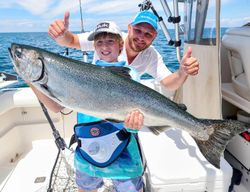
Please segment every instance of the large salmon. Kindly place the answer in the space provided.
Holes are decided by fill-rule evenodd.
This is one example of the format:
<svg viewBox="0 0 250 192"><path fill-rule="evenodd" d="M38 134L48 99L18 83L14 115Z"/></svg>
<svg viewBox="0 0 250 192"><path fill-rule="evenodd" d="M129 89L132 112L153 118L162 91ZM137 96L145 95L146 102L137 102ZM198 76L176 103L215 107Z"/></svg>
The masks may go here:
<svg viewBox="0 0 250 192"><path fill-rule="evenodd" d="M121 72L120 67L101 67L75 60L52 53L42 49L26 45L12 44L9 50L16 71L20 77L27 81L30 81L34 86L56 102L66 107L83 113L102 118L123 121L126 115L132 110L139 109L144 115L144 125L148 127L156 133L172 127L182 129L188 132L196 141L202 153L211 164L218 168L220 167L220 158L223 153L228 142L233 136L242 132L245 130L245 125L239 121L225 120L198 119L161 94L139 83L134 81L123 75L116 73L117 69Z"/></svg>

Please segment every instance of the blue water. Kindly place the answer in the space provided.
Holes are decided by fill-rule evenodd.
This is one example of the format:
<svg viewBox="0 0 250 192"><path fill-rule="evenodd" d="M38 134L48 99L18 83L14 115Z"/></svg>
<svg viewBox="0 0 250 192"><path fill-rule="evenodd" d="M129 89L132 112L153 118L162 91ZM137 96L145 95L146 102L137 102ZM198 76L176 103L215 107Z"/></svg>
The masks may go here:
<svg viewBox="0 0 250 192"><path fill-rule="evenodd" d="M31 45L37 47L43 48L49 51L61 54L64 54L65 48L60 46L55 43L55 41L50 38L46 32L38 32L34 33L0 33L0 72L3 71L12 74L16 74L13 69L13 66L9 57L8 48L13 43L18 43ZM174 46L169 46L165 37L163 33L160 30L159 33L153 44L162 56L165 64L173 72L179 68L179 64L176 57L176 50ZM69 57L78 60L82 60L82 52L78 50L74 49L69 49ZM18 78L18 83L11 87L21 87L26 86L22 79ZM94 53L90 52L89 53L88 61L91 62ZM144 79L151 78L148 74L141 77ZM174 38L174 31L170 29L170 35ZM182 48L181 51L182 53Z"/></svg>

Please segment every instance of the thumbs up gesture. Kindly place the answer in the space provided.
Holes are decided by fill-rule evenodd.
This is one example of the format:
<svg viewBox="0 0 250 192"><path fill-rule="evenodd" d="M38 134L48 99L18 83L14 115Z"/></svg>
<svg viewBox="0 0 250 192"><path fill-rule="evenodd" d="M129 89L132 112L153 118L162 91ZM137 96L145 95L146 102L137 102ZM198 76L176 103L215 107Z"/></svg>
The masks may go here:
<svg viewBox="0 0 250 192"><path fill-rule="evenodd" d="M185 74L189 75L193 75L193 76L198 74L199 68L199 63L195 57L192 57L192 48L190 47L188 47L188 49L186 53L184 55L182 59L180 64L180 68Z"/></svg>
<svg viewBox="0 0 250 192"><path fill-rule="evenodd" d="M63 37L68 30L69 24L69 20L70 14L69 12L65 12L64 17L64 19L62 20L56 20L52 23L50 25L48 29L48 33L51 38L56 39L60 37Z"/></svg>

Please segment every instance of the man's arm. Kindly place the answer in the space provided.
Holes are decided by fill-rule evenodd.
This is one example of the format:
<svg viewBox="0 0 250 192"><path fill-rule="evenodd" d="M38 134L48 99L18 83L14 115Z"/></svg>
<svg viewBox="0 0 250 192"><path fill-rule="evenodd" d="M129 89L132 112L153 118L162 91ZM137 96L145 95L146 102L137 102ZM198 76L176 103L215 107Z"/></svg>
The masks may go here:
<svg viewBox="0 0 250 192"><path fill-rule="evenodd" d="M69 30L68 32L69 22L70 13L65 11L64 20L57 20L50 24L48 31L49 36L55 40L59 45L68 47L73 48L80 49L80 45L78 36L77 35L72 33Z"/></svg>
<svg viewBox="0 0 250 192"><path fill-rule="evenodd" d="M161 79L161 84L167 89L171 91L174 91L181 87L189 75L197 75L199 70L199 63L196 58L192 57L192 49L189 47L186 53L183 57L181 61L179 70L172 74L166 77L162 80Z"/></svg>

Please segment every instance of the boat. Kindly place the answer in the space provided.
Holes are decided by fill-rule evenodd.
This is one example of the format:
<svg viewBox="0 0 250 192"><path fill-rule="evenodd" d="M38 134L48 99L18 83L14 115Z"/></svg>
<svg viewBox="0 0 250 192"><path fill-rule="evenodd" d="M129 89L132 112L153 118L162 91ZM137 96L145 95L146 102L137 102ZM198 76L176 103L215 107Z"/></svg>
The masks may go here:
<svg viewBox="0 0 250 192"><path fill-rule="evenodd" d="M7 192L61 191L78 191L74 182L74 170L73 165L74 147L68 148L68 144L73 133L73 127L77 121L77 112L66 109L61 113L57 114L50 111L44 110L34 94L29 87L22 88L8 89L8 85L15 83L15 79L2 75L0 83L0 101L0 192ZM190 46L200 63L200 70L197 76L188 78L182 88L175 93L168 92L153 80L142 80L142 83L159 92L179 103L184 103L187 107L188 112L200 118L223 119L231 118L250 123L250 56L248 52L250 45L250 27L246 25L228 29L221 38L220 18L221 0L214 1L215 5L211 12L211 1L206 0L200 1L173 1L174 5L185 4L185 16L184 49ZM222 192L232 191L237 192L249 192L250 186L250 158L249 153L250 149L249 132L235 136L228 145L223 158L221 158L221 169L217 169L206 160L200 152L196 144L190 135L184 131L173 128L167 132L157 136L149 132L138 132L139 140L145 163L145 170L144 177L146 185L144 191L149 192ZM207 17L209 13L214 15L213 24L214 28L210 28L209 36L205 36ZM103 191L112 191L112 184L107 179ZM143 2L144 8L154 8L149 0ZM170 18L166 1L161 0L161 4ZM167 33L167 27L161 22L162 29ZM176 30L179 34L180 26L176 25ZM177 55L181 54L177 46ZM179 15L176 10L174 16Z"/></svg>

